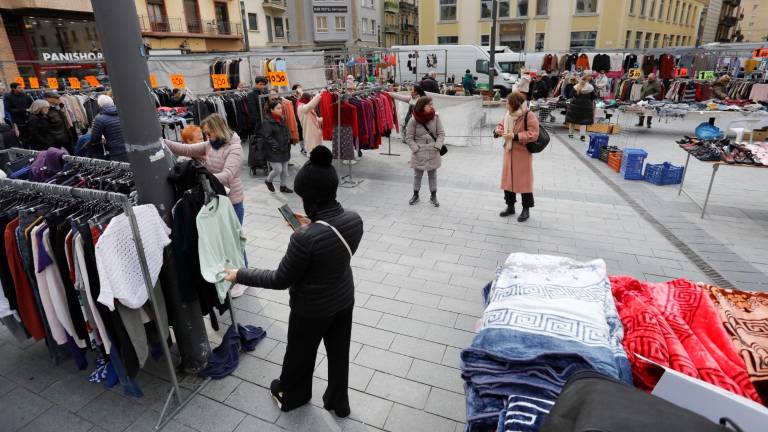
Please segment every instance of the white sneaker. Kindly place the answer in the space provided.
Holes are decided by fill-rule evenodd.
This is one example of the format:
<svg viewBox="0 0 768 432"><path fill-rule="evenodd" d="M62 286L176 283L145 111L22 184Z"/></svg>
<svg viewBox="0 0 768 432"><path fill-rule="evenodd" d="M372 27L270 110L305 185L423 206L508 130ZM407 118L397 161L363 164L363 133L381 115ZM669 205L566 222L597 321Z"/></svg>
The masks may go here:
<svg viewBox="0 0 768 432"><path fill-rule="evenodd" d="M235 286L231 288L230 293L232 298L237 298L241 296L247 291L248 287L244 285L240 284L236 284Z"/></svg>

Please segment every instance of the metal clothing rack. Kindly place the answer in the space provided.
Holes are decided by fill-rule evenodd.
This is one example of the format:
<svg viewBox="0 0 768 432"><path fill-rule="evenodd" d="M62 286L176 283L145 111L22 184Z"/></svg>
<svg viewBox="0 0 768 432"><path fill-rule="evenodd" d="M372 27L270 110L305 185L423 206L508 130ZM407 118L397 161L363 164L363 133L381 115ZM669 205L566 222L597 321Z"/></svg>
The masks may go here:
<svg viewBox="0 0 768 432"><path fill-rule="evenodd" d="M171 387L155 427L156 431L160 430L172 419L210 382L211 378L207 378L186 397L182 396L178 378L167 343L168 337L168 324L160 322L161 316L155 296L146 256L138 225L131 201L127 195L112 192L78 188L45 183L37 183L20 180L6 179L0 179L0 185L17 190L35 190L51 195L71 196L88 200L99 200L113 202L120 205L128 218L134 242L138 256L145 287L147 289L153 312L157 321L157 330L159 334L166 365L171 382ZM230 306L230 313L232 324L238 332L238 324L235 317L231 294L232 283L227 293ZM80 158L94 164L101 164L101 162L110 162L84 158ZM169 414L168 411L172 400L176 401L176 406Z"/></svg>
<svg viewBox="0 0 768 432"><path fill-rule="evenodd" d="M340 187L351 188L356 187L364 181L364 179L354 179L352 171L352 161L348 161L348 174L344 176L341 176L341 180ZM370 88L344 93L340 96L344 96L349 97L358 95L371 93L377 91L381 91L387 88L387 86L375 86ZM341 97L340 98L337 104L337 127L340 132L341 125ZM341 152L341 144L340 139L337 139L339 150L339 156ZM343 162L339 158L339 171L341 171Z"/></svg>
<svg viewBox="0 0 768 432"><path fill-rule="evenodd" d="M66 161L90 165L107 167L111 167L129 170L131 169L130 163L126 162L102 160L69 155L66 154L61 157ZM10 153L24 155L35 156L41 152L36 150L18 148L14 147L8 149L0 150L0 153Z"/></svg>

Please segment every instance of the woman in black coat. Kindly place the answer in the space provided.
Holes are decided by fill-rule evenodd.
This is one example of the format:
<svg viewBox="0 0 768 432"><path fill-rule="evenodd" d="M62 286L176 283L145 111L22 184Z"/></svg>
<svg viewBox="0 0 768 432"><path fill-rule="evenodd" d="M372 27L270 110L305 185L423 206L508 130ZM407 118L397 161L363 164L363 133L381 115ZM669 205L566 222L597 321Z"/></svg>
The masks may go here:
<svg viewBox="0 0 768 432"><path fill-rule="evenodd" d="M586 140L586 126L594 123L595 105L595 100L597 97L594 87L591 83L591 75L586 74L574 88L573 96L568 105L566 115L566 121L569 125L569 138L573 138L574 125L579 125L581 142Z"/></svg>
<svg viewBox="0 0 768 432"><path fill-rule="evenodd" d="M302 225L292 235L284 257L275 271L253 268L227 269L226 280L250 286L276 290L290 290L290 314L288 320L287 345L280 378L273 381L270 387L271 394L279 403L282 411L289 411L308 403L312 396L313 376L319 344L323 341L327 354L328 385L323 398L323 407L328 410L334 410L337 416L346 418L350 413L348 390L350 345L354 304L354 284L351 260L361 241L364 231L363 221L357 213L345 209L335 200L340 178L333 167L331 151L322 145L311 150L309 160L295 176L296 193L301 197L306 215L296 215Z"/></svg>
<svg viewBox="0 0 768 432"><path fill-rule="evenodd" d="M34 150L45 150L52 146L53 140L53 136L51 130L51 125L47 115L51 105L46 101L41 99L33 102L29 109L29 116L27 122L29 141L30 148Z"/></svg>
<svg viewBox="0 0 768 432"><path fill-rule="evenodd" d="M273 183L274 179L279 175L281 184L280 191L284 193L291 193L294 191L286 186L291 147L291 139L290 132L284 122L282 105L279 100L270 100L268 104L268 114L265 118L262 126L263 146L266 161L270 162L271 170L266 179L265 182L271 193L275 191Z"/></svg>

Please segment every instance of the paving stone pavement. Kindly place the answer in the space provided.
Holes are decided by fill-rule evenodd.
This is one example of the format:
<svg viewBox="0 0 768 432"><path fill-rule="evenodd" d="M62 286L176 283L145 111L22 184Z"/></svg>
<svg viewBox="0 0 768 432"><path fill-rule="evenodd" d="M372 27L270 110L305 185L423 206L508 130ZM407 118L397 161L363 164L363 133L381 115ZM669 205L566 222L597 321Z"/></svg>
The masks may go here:
<svg viewBox="0 0 768 432"><path fill-rule="evenodd" d="M498 185L502 151L487 138L478 147L451 147L438 174L440 209L423 202L409 207L412 177L405 155L408 149L394 137L391 148L402 156L383 156L371 150L352 169L353 177L365 180L356 188L340 188L339 197L344 206L362 214L366 233L352 263L357 287L350 359L350 394L352 413L349 419L339 419L322 409L321 396L327 384L325 352L321 345L316 364L313 401L309 405L290 413L281 413L268 395L268 384L279 375L285 349L288 314L288 293L254 288L234 302L239 322L265 327L268 335L252 353L242 354L239 367L232 376L211 383L164 429L168 431L410 431L461 431L465 420L464 398L459 370L459 351L471 342L481 310L480 290L510 252L557 254L582 260L604 258L611 274L626 274L652 281L683 277L706 282L707 276L588 166L594 163L568 149L567 144L580 150L578 141L566 143L557 135L547 151L534 157L536 206L528 223L497 217L504 204ZM18 343L0 326L0 431L149 431L162 408L167 386L161 364L151 361L138 377L146 396L136 400L123 395L119 387L111 390L87 382L87 371L77 371L71 361L53 367L43 343ZM713 195L710 216L701 222L694 207L672 188L622 180L612 174L611 180L680 235L733 281L748 280L746 286L765 289L766 253L766 194L760 193L763 172L724 170ZM276 208L285 203L301 211L301 201L294 195L270 194L259 178L246 177L246 223L248 258L253 267L276 268L291 235ZM682 156L671 140L683 126L672 124L611 138L620 145L646 147L653 161L679 161ZM700 192L707 173L697 166L688 173L694 192ZM305 158L295 152L292 175Z"/></svg>

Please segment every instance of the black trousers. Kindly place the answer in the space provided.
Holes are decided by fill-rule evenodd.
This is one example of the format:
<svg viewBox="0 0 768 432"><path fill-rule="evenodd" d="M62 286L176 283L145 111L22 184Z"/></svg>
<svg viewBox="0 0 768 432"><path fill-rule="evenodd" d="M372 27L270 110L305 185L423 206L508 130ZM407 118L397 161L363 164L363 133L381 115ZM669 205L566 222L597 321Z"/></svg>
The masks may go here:
<svg viewBox="0 0 768 432"><path fill-rule="evenodd" d="M530 208L534 207L534 200L533 193L521 193L522 199L522 203L524 208ZM508 191L504 190L504 196L507 206L513 206L516 202L516 193Z"/></svg>
<svg viewBox="0 0 768 432"><path fill-rule="evenodd" d="M353 306L328 317L315 317L303 316L290 311L287 344L280 381L283 393L283 410L287 411L308 403L312 396L312 381L318 347L322 339L326 349L328 364L328 386L323 399L326 405L332 408L349 406L348 394L349 356L353 311Z"/></svg>

